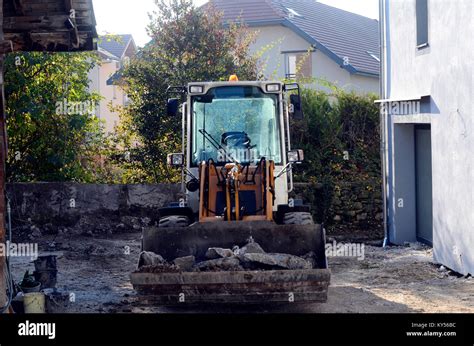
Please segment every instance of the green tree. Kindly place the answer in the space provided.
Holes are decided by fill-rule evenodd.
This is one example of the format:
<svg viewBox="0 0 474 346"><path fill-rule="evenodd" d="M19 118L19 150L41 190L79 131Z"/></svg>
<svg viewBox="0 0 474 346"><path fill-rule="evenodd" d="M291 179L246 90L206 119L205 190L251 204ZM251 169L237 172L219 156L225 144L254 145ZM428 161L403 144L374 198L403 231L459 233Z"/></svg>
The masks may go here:
<svg viewBox="0 0 474 346"><path fill-rule="evenodd" d="M97 56L92 53L34 53L11 54L6 57L5 73L7 124L9 143L9 153L7 163L7 177L9 181L29 182L34 181L68 181L89 182L94 180L94 162L104 141L99 120L93 115L100 96L88 91L89 80L88 73L97 62Z"/></svg>
<svg viewBox="0 0 474 346"><path fill-rule="evenodd" d="M129 65L123 73L122 85L130 98L130 104L121 110L121 125L115 141L121 151L115 154L115 159L124 170L122 178L124 182L150 182L173 181L177 175L166 167L166 154L179 150L181 139L181 119L171 118L166 115L167 86L185 86L188 82L199 81L212 81L227 80L231 74L236 73L241 80L254 80L258 78L257 58L249 55L249 47L255 36L248 31L246 27L240 24L232 24L225 26L222 21L222 15L210 6L203 8L195 8L191 0L155 0L159 10L151 18L151 22L148 28L152 40Z"/></svg>

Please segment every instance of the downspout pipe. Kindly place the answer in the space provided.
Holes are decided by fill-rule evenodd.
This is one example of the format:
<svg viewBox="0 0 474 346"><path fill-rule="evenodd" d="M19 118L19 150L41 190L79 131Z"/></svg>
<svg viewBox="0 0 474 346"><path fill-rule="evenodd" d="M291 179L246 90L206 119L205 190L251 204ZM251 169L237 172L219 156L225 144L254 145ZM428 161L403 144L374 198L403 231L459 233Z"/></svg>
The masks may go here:
<svg viewBox="0 0 474 346"><path fill-rule="evenodd" d="M387 128L386 124L387 118L386 111L387 109L382 102L380 105L380 147L382 182L383 218L384 235L383 248L390 244L388 228L388 213L387 208L388 204L387 199L388 199L387 190L387 159L386 155L387 153L386 149L387 143ZM385 68L386 60L386 42L385 37L386 31L385 26L386 22L385 17L385 0L379 0L379 30L380 52L380 98L385 101L386 97L386 72Z"/></svg>

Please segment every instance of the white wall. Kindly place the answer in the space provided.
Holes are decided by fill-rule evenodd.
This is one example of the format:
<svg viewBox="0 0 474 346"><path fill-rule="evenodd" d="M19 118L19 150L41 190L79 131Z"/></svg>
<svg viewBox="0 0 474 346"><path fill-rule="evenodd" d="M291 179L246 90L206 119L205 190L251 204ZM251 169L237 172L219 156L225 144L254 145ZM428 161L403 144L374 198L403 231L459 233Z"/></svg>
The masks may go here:
<svg viewBox="0 0 474 346"><path fill-rule="evenodd" d="M433 200L433 230L434 260L464 274L474 273L474 143L473 75L474 50L473 43L473 2L469 0L446 1L442 0L429 0L429 47L420 51L416 50L416 33L415 0L391 0L386 1L389 31L387 38L389 61L386 66L388 81L387 97L392 99L403 98L412 98L423 95L431 95L431 112L426 117L418 116L421 120L431 122L432 152ZM397 191L396 186L392 186L391 192L396 199ZM397 175L397 166L391 174Z"/></svg>
<svg viewBox="0 0 474 346"><path fill-rule="evenodd" d="M255 28L258 34L256 42L251 47L251 52L258 52L269 45L271 45L272 49L266 49L261 61L266 63L265 76L270 79L281 79L285 77L285 55L281 52L292 51L306 51L311 47L310 43L290 29L281 25L274 25ZM312 53L312 63L313 77L327 80L347 90L353 90L360 93L366 93L368 92L379 93L379 79L375 78L352 74L342 68L334 61L321 51L318 50Z"/></svg>
<svg viewBox="0 0 474 346"><path fill-rule="evenodd" d="M285 77L285 60L282 51L294 51L298 50L303 51L307 51L311 46L311 44L288 28L278 25L266 26L254 28L258 35L256 42L252 45L251 50L253 52L258 52L265 49L265 53L262 57L261 62L267 62L265 70L266 77L272 79L279 79ZM264 48L268 45L273 45L274 47L269 50Z"/></svg>

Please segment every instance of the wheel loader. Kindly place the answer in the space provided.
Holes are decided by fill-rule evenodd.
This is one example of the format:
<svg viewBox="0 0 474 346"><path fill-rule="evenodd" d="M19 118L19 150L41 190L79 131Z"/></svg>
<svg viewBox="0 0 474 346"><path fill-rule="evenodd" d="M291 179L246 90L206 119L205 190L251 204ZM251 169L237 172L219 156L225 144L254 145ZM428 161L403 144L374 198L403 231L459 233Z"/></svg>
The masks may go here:
<svg viewBox="0 0 474 346"><path fill-rule="evenodd" d="M138 272L131 273L131 282L142 298L166 305L198 303L212 304L217 303L326 302L330 276L325 253L325 235L323 227L314 223L308 206L288 196L293 190L293 167L303 161L303 150L292 150L290 140L290 126L292 119L303 118L299 84L267 81L239 81L234 74L228 81L190 83L185 87L170 87L168 91L180 97L168 99L167 110L169 116L181 117L182 129L182 152L168 155L168 165L181 170L182 199L160 209L158 226L144 229L142 239L142 251L156 253L170 263L179 258L193 257L197 262L206 260L206 254L210 248L238 249L250 241L257 243L266 253L302 256L309 254L313 257L311 267L300 269L273 267L239 270L183 271L179 270Z"/></svg>

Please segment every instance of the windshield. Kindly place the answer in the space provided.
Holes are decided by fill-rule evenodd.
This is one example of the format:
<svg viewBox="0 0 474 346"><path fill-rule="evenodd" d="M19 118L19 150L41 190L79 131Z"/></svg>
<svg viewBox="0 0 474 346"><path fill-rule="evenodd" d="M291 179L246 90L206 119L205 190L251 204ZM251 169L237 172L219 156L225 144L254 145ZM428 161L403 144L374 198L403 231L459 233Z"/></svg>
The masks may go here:
<svg viewBox="0 0 474 346"><path fill-rule="evenodd" d="M222 165L229 162L238 162L242 164L256 164L264 157L268 160L273 160L277 164L282 164L278 109L278 94L264 94L259 87L248 86L219 87L212 89L205 95L192 97L192 151L191 156L192 166L196 166L202 161L213 159L217 165Z"/></svg>

